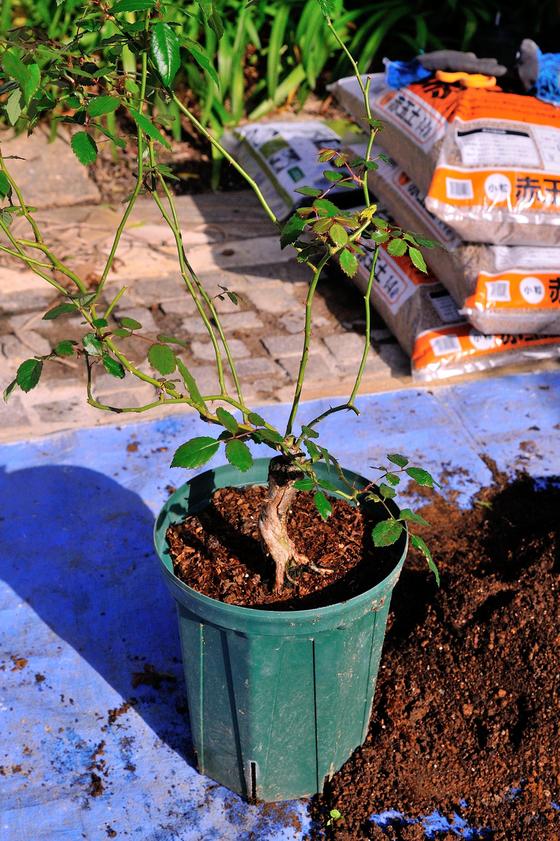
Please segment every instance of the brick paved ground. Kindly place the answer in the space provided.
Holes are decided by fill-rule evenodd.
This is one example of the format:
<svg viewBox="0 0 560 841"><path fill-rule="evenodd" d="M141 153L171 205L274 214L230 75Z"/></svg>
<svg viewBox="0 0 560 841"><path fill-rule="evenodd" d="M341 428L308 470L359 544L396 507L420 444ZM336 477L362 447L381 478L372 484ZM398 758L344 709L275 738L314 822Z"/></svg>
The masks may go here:
<svg viewBox="0 0 560 841"><path fill-rule="evenodd" d="M307 269L298 265L288 251L280 251L274 228L265 218L251 192L177 198L188 255L211 295L218 293L222 284L239 294L238 307L228 299L216 302L245 386L246 400L252 406L291 399L302 341L303 307L308 281ZM150 198L140 199L124 235L105 293L109 300L121 284L128 287L116 313L140 320L148 337L168 332L188 340L183 357L204 392L214 391L216 384L210 343L178 276L171 236ZM94 281L104 263L123 206L96 204L96 192L76 175L72 158L62 141L55 157L50 151L49 189L36 174L28 180L26 193L39 209L36 214L46 238L80 275ZM304 397L347 395L362 351L363 312L360 295L338 272L321 282L314 309L314 340L308 366ZM58 301L56 292L41 279L1 257L0 264L0 384L7 385L20 362L35 354L46 354L57 340L81 336L80 320L67 316L50 323L41 320L45 310ZM82 365L73 359L47 363L40 385L27 395L15 392L8 405L0 407L0 440L26 438L68 428L115 421L117 416L90 408L86 403ZM363 392L412 386L407 359L382 324L374 320L373 346L363 381ZM152 397L153 391L130 376L121 381L104 374L98 378L97 395L111 405L139 406ZM140 340L128 340L132 355L139 357ZM119 415L117 421L138 420L138 415ZM60 175L68 170L70 181ZM32 153L40 158L40 147Z"/></svg>

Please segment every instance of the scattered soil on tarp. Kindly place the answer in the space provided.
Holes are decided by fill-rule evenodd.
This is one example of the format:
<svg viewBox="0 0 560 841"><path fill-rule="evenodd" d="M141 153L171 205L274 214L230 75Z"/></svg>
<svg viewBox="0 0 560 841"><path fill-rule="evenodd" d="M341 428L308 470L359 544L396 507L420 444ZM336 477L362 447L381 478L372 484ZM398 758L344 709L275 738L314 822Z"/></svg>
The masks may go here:
<svg viewBox="0 0 560 841"><path fill-rule="evenodd" d="M375 549L371 540L372 522L369 515L341 500L333 500L333 513L326 522L322 521L309 494L298 494L288 520L288 531L298 549L316 566L330 571L327 575L316 572L307 567L299 567L290 572L295 584L286 582L285 595L272 594L273 566L261 549L258 531L258 517L266 496L266 489L258 485L246 488L223 488L214 493L210 505L197 514L189 516L182 524L170 527L167 533L176 575L195 590L223 602L246 606L285 610L316 608L346 600L372 587L389 573L398 558L398 549Z"/></svg>
<svg viewBox="0 0 560 841"><path fill-rule="evenodd" d="M468 835L498 841L554 841L560 840L560 812L552 803L560 804L560 679L559 675L560 603L558 596L560 565L559 517L560 487L552 485L537 487L529 477L520 477L508 485L503 483L481 494L470 511L462 511L440 498L425 507L422 512L433 526L423 531L443 576L439 591L426 573L422 559L410 556L393 596L392 612L367 740L313 802L312 810L318 825L325 828L331 809L338 809L344 817L326 835L344 841L391 838L406 841L425 837L420 823L400 827L398 819L383 829L369 821L370 816L394 808L413 820L437 810L449 819L456 811L472 828L491 828L490 834ZM439 839L457 837L445 831L432 836Z"/></svg>

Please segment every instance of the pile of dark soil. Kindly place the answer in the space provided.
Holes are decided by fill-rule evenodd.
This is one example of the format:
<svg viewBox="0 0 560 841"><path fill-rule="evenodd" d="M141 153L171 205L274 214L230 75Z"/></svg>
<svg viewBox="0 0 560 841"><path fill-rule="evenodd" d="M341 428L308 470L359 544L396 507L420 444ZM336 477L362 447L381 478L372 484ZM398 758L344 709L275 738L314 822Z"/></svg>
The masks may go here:
<svg viewBox="0 0 560 841"><path fill-rule="evenodd" d="M318 826L325 827L331 810L337 808L344 817L327 830L327 836L346 841L387 838L404 841L425 838L421 822L402 827L397 819L383 829L369 820L371 815L395 808L412 820L439 810L445 817L457 812L471 827L491 829L490 833L470 836L503 841L551 841L560 839L560 661L559 538L560 488L551 486L538 490L530 478L524 476L483 493L470 511L463 511L439 498L422 511L433 527L425 532L442 575L441 590L436 589L420 558L410 557L394 594L392 613L367 741L333 778L322 797L315 798L312 808ZM431 837L451 839L458 836L445 830Z"/></svg>
<svg viewBox="0 0 560 841"><path fill-rule="evenodd" d="M257 525L259 513L266 497L266 488L256 486L242 489L224 488L214 494L210 505L198 514L189 516L182 524L169 528L167 535L174 563L175 574L194 589L220 601L245 606L284 610L316 608L346 600L372 587L388 574L398 558L398 548L376 550L371 541L372 520L360 510L341 500L333 500L333 513L326 522L322 521L309 494L298 493L288 520L288 530L298 549L316 566L330 572L322 574L303 566L292 571L293 584L287 583L285 596L278 596L271 592L274 578L272 564L261 549Z"/></svg>

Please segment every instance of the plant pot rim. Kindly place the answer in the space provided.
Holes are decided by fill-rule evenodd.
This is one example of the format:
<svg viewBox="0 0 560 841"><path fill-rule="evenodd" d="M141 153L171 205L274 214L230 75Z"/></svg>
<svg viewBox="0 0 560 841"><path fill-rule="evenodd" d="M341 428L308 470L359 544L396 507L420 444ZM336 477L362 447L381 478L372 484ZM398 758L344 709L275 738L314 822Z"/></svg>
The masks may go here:
<svg viewBox="0 0 560 841"><path fill-rule="evenodd" d="M316 622L322 618L335 619L371 603L368 609L378 609L384 602L383 596L377 605L377 597L386 593L388 585L392 587L398 578L408 550L408 530L406 529L396 545L400 548L398 559L389 573L371 588L346 600L321 607L298 610L287 610L267 609L266 605L256 608L222 602L197 591L175 575L166 536L169 525L181 522L188 513L194 513L206 504L213 490L223 487L244 487L265 484L270 457L254 459L253 466L248 472L242 473L228 464L212 468L189 479L170 496L162 507L154 525L153 535L155 548L167 583L176 598L181 593L202 608L208 608L213 612L217 610L225 616L277 622L287 622L294 625L307 624L309 620ZM216 473L225 477L234 476L242 481L207 484L208 491L190 500L191 505L185 508L185 495L190 492L194 482L206 479L209 483ZM367 479L359 474L343 468L345 476L364 485L369 483ZM319 472L324 472L332 483L337 475L326 465L315 465ZM257 479L253 478L255 471L263 475ZM181 509L173 512L173 507L178 505ZM388 501L390 505L396 507L394 503Z"/></svg>

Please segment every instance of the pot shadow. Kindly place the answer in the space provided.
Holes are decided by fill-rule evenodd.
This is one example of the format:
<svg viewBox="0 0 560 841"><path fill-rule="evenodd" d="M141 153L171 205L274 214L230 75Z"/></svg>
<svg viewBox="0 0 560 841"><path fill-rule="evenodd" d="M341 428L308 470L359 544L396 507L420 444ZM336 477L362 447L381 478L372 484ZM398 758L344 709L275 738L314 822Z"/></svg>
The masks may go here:
<svg viewBox="0 0 560 841"><path fill-rule="evenodd" d="M188 722L176 618L172 600L166 591L152 544L153 514L139 496L106 476L86 468L70 466L42 466L8 473L0 470L0 497L3 501L0 522L0 542L3 546L1 577L59 637L66 641L127 701L131 700L135 709L155 734L190 764L195 765Z"/></svg>

